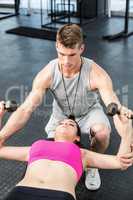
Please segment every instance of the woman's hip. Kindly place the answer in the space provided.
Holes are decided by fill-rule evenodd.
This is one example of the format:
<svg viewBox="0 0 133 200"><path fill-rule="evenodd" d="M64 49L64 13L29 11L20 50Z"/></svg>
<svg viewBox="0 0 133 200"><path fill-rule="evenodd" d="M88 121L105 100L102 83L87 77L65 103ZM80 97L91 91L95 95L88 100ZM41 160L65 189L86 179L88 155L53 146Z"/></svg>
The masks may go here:
<svg viewBox="0 0 133 200"><path fill-rule="evenodd" d="M47 189L43 189L31 187L21 186L16 186L16 187L12 189L12 190L7 196L4 200L25 200L23 199L32 200L56 200L54 199L61 200L75 200L73 196L70 193L62 191Z"/></svg>

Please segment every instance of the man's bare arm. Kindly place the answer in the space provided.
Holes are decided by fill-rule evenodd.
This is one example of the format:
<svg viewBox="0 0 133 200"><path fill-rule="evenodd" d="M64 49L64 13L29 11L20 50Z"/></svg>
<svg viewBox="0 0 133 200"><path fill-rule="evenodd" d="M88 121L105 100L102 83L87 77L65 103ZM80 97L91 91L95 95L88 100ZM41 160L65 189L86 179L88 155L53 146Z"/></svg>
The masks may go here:
<svg viewBox="0 0 133 200"><path fill-rule="evenodd" d="M14 133L23 128L29 119L32 113L41 103L44 95L46 91L49 87L51 83L51 73L49 69L49 68L48 64L43 70L38 73L33 82L32 90L24 102L11 116L4 127L2 129L0 132L0 143L2 143L10 136Z"/></svg>
<svg viewBox="0 0 133 200"><path fill-rule="evenodd" d="M111 103L113 102L117 104L120 109L121 105L120 102L117 96L114 91L111 78L110 77L105 70L100 67L100 66L95 63L92 64L92 69L90 75L90 82L92 90L98 89L98 90L103 101L105 105L106 106L107 106Z"/></svg>

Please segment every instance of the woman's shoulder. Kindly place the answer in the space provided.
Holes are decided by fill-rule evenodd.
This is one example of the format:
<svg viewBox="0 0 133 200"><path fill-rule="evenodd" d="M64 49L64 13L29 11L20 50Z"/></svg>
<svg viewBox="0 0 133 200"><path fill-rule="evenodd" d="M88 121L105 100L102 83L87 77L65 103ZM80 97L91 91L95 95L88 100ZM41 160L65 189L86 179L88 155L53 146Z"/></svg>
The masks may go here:
<svg viewBox="0 0 133 200"><path fill-rule="evenodd" d="M88 152L88 150L84 148L80 148L81 154L83 159L84 158L85 158Z"/></svg>

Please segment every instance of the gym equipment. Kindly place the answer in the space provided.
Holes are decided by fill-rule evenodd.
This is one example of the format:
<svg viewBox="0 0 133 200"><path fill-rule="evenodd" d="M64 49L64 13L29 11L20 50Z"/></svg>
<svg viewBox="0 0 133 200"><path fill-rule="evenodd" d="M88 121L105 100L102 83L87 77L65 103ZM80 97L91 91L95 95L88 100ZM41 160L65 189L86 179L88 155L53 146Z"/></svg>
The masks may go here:
<svg viewBox="0 0 133 200"><path fill-rule="evenodd" d="M11 100L7 101L4 103L4 109L8 111L9 112L14 112L17 108L18 106L16 102L17 101Z"/></svg>
<svg viewBox="0 0 133 200"><path fill-rule="evenodd" d="M118 105L115 103L110 103L107 107L107 114L111 116L114 116L116 114L120 115L120 110L118 109ZM130 119L133 119L133 115L131 115Z"/></svg>
<svg viewBox="0 0 133 200"><path fill-rule="evenodd" d="M14 8L15 12L14 13L12 12L6 12L4 11L0 12L0 15L2 15L0 18L0 20L4 19L15 16L19 15L19 10L20 0L14 0ZM1 3L1 5L2 5L2 4Z"/></svg>
<svg viewBox="0 0 133 200"><path fill-rule="evenodd" d="M128 32L129 17L129 5L130 1L129 3L130 0L126 0L126 4L125 15L125 19L124 30L119 33L112 35L103 36L103 39L106 40L110 41L121 38L125 38L130 36L133 35L133 32Z"/></svg>
<svg viewBox="0 0 133 200"><path fill-rule="evenodd" d="M42 4L43 6L42 0L41 1L41 27L44 28L48 28L52 30L56 30L59 28L55 26L58 24L63 24L67 23L68 24L72 23L71 18L75 13L75 7L74 3L73 3L69 0L59 0L61 1L54 0L50 0L50 14L49 12L50 18L50 22L45 24L43 22L43 13ZM81 25L81 21L79 22ZM79 19L80 21L81 19L81 18ZM81 5L80 3L79 5ZM81 3L81 0L80 1ZM80 10L81 12L81 9Z"/></svg>

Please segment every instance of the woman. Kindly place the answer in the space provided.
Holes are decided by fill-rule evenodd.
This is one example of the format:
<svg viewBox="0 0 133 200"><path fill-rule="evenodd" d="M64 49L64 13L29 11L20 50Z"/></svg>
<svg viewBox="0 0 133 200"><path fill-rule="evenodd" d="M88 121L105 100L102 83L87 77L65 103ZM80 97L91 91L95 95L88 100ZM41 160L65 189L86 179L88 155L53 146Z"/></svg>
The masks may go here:
<svg viewBox="0 0 133 200"><path fill-rule="evenodd" d="M83 170L87 167L95 167L105 169L126 169L133 164L133 154L131 150L132 130L131 120L128 120L125 116L125 122L120 124L119 118L115 115L114 120L115 124L121 138L120 146L118 152L116 156L101 154L90 151L84 149L80 149L75 143L80 141L79 129L76 122L70 119L66 119L61 122L56 128L55 141L39 140L33 143L31 147L14 147L4 146L0 148L0 158L9 159L28 162L27 169L24 177L8 195L5 200L22 200L26 199L31 200L72 200L76 199L75 194L75 187L82 174ZM3 104L1 102L0 107L0 115L2 120L4 112ZM119 119L119 127L117 125Z"/></svg>

